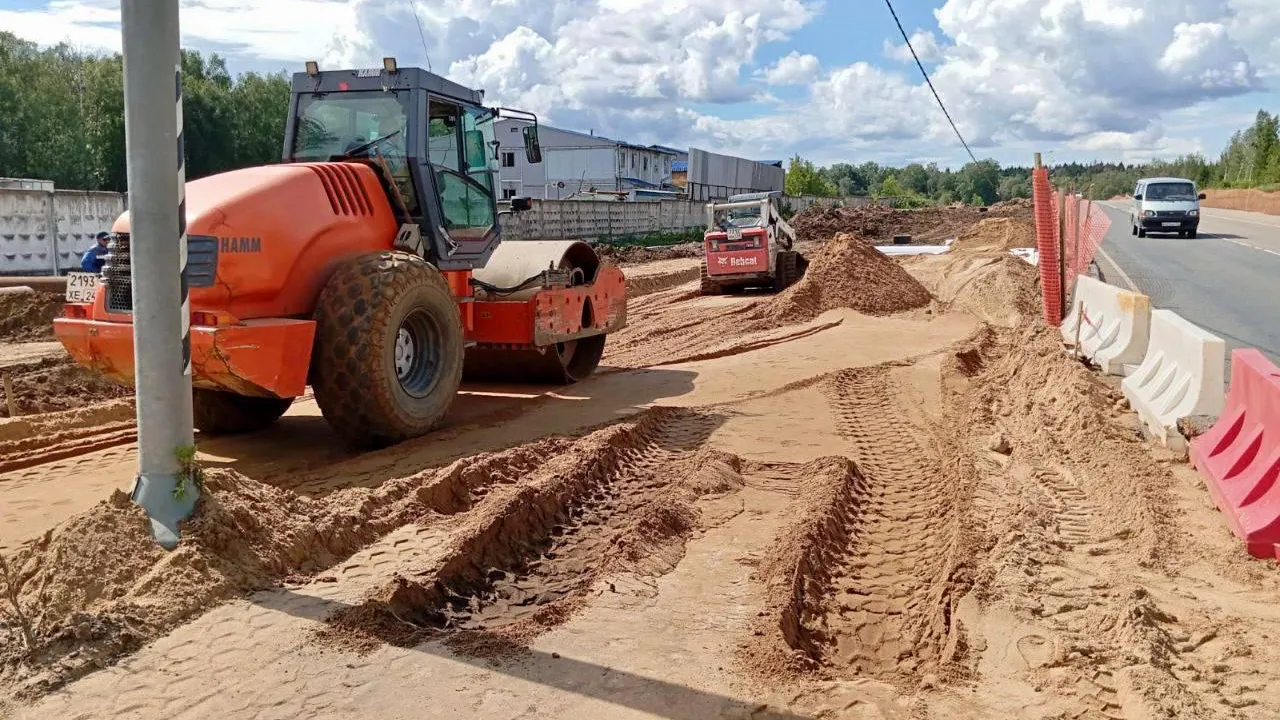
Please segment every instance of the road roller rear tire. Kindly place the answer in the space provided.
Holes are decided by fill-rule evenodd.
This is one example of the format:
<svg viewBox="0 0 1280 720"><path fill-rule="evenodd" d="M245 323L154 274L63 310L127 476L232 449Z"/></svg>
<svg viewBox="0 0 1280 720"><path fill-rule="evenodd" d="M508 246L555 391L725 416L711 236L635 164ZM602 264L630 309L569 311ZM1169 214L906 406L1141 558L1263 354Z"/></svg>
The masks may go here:
<svg viewBox="0 0 1280 720"><path fill-rule="evenodd" d="M422 258L403 252L391 251L361 256L339 267L323 289L317 304L312 383L317 403L327 421L348 444L363 449L382 447L428 433L441 425L459 386L463 369L464 335L458 306L442 273Z"/></svg>
<svg viewBox="0 0 1280 720"><path fill-rule="evenodd" d="M292 404L293 398L269 398L245 396L227 392L195 388L193 394L194 427L206 435L226 435L252 432L264 429L275 423Z"/></svg>

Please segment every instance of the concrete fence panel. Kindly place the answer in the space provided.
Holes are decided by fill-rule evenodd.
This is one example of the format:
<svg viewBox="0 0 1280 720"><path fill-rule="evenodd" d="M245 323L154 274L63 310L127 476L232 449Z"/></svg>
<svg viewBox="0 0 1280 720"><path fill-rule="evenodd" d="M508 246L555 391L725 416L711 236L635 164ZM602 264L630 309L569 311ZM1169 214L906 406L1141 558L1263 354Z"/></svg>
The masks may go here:
<svg viewBox="0 0 1280 720"><path fill-rule="evenodd" d="M54 275L70 269L78 269L80 254L91 246L96 232L110 229L113 222L125 209L125 195L117 193L5 187L0 189L0 275Z"/></svg>

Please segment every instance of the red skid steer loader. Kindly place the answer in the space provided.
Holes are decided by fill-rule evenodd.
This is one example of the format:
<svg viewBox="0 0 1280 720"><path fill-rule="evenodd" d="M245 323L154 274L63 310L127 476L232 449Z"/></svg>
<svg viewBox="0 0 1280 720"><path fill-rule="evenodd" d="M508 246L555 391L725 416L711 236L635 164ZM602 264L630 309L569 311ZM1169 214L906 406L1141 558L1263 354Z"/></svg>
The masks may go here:
<svg viewBox="0 0 1280 720"><path fill-rule="evenodd" d="M751 288L766 288L780 292L803 275L808 262L795 250L796 238L795 231L779 214L780 191L732 195L725 203L707 203L707 229L704 235L703 259L700 274L702 295L716 295Z"/></svg>

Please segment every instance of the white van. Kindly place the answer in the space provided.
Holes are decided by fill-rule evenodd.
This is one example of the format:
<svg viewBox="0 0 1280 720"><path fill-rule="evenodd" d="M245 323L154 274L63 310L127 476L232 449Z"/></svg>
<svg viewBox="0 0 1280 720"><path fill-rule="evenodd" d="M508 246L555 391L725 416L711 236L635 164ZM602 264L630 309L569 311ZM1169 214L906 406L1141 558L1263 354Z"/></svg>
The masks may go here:
<svg viewBox="0 0 1280 720"><path fill-rule="evenodd" d="M1140 179L1136 185L1131 213L1131 234L1145 238L1148 232L1175 233L1182 237L1193 238L1197 236L1200 213L1199 201L1206 198L1205 194L1199 193L1194 182L1188 179L1160 177Z"/></svg>

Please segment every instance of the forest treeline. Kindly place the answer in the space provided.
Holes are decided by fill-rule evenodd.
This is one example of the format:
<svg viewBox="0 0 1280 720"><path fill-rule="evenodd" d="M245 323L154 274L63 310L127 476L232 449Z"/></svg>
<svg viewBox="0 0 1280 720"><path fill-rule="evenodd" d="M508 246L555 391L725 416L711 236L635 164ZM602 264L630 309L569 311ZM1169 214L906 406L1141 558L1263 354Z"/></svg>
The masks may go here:
<svg viewBox="0 0 1280 720"><path fill-rule="evenodd" d="M0 34L0 142L0 176L52 180L61 188L121 191L127 190L121 56L82 53L64 44L43 49L8 32ZM187 172L190 179L226 170L279 161L291 83L286 73L231 75L222 57L184 50L182 54ZM956 171L918 163L893 168L872 162L833 164L822 168L798 156L791 159L786 178L786 192L798 195L867 195L900 197L908 206L958 202L989 204L999 200L1030 197L1030 167L1003 167L992 159L967 164ZM1257 187L1280 190L1280 115L1259 111L1254 125L1235 133L1217 161L1196 154L1148 164L1102 163L1067 163L1052 166L1053 183L1103 199L1131 191L1139 177L1165 175L1191 178L1204 187Z"/></svg>

